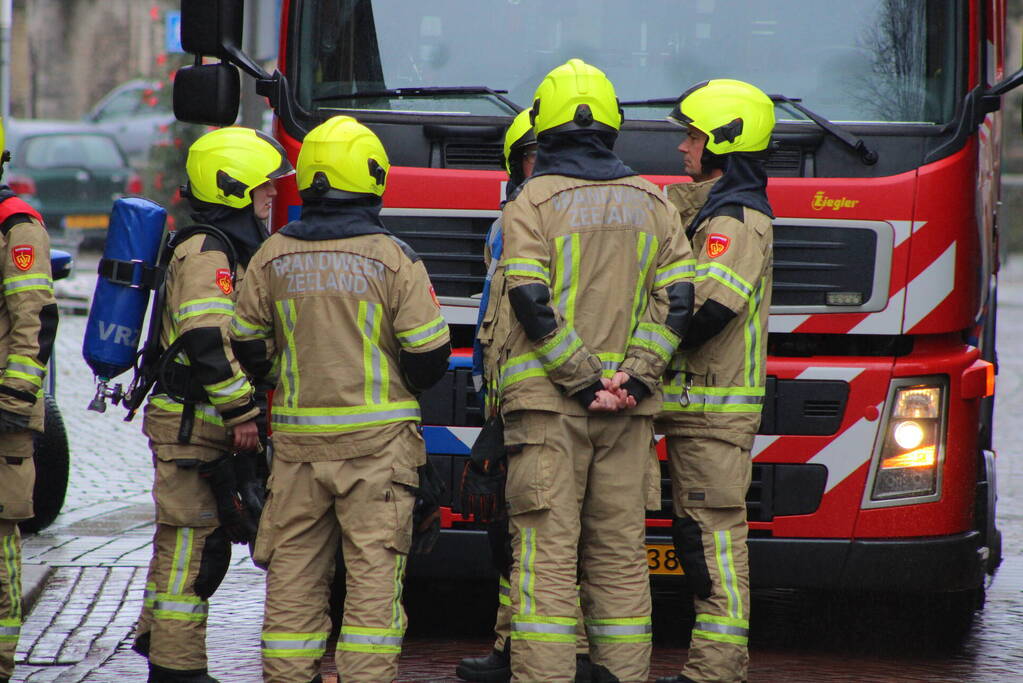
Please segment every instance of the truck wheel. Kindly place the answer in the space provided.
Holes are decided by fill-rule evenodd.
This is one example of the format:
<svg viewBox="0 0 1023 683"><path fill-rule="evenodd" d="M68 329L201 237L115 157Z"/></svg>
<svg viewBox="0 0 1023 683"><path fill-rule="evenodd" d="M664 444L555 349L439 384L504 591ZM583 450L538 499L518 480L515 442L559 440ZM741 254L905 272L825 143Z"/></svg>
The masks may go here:
<svg viewBox="0 0 1023 683"><path fill-rule="evenodd" d="M18 524L21 531L28 533L37 532L49 526L59 514L64 502L69 474L69 446L65 428L60 411L53 397L47 394L45 400L44 433L35 435L34 444L34 460L36 472L33 500L35 516Z"/></svg>

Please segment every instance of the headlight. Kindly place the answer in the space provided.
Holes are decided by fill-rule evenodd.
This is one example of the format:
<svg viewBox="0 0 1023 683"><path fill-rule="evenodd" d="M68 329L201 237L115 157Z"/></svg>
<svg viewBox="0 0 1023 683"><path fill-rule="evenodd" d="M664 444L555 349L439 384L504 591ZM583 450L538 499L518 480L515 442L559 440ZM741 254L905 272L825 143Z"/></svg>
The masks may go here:
<svg viewBox="0 0 1023 683"><path fill-rule="evenodd" d="M932 496L938 494L938 476L941 457L945 384L931 383L909 383L905 380L897 380L892 393L871 489L870 501L892 501L898 499Z"/></svg>

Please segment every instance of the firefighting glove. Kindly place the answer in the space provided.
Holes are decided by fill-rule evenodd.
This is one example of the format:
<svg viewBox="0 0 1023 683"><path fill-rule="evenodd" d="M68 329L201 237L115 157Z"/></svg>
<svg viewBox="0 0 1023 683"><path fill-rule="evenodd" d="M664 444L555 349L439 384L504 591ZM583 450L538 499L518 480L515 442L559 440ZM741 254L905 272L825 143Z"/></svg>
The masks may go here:
<svg viewBox="0 0 1023 683"><path fill-rule="evenodd" d="M213 494L221 526L232 543L249 543L255 541L256 525L242 501L238 491L238 485L232 460L234 456L225 456L215 461L201 463L199 467L199 477L207 481Z"/></svg>
<svg viewBox="0 0 1023 683"><path fill-rule="evenodd" d="M504 445L503 423L500 417L490 417L479 433L463 470L460 489L460 510L462 514L472 514L475 520L482 523L491 523L503 518L505 514L505 498L504 493L507 476L507 460Z"/></svg>
<svg viewBox="0 0 1023 683"><path fill-rule="evenodd" d="M266 477L260 471L260 466L263 456L258 452L236 454L233 459L238 495L247 513L257 526L265 503L266 495Z"/></svg>
<svg viewBox="0 0 1023 683"><path fill-rule="evenodd" d="M428 554L433 548L440 534L440 505L448 492L447 486L429 459L426 464L418 468L419 486L414 491L416 498L413 509L413 528L411 552L418 554Z"/></svg>
<svg viewBox="0 0 1023 683"><path fill-rule="evenodd" d="M29 420L29 416L0 409L0 433L10 433L24 430L28 428Z"/></svg>

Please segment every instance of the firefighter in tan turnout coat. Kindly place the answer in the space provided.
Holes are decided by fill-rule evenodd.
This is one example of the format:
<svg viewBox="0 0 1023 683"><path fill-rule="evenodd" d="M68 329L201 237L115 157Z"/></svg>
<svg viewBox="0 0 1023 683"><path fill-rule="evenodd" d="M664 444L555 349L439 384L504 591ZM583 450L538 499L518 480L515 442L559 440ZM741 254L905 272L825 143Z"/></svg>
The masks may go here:
<svg viewBox="0 0 1023 683"><path fill-rule="evenodd" d="M265 236L274 179L293 172L280 145L253 129L233 127L206 133L190 147L186 167L188 181L185 189L197 226L181 227L174 238L173 254L167 268L160 344L167 361L146 406L143 427L152 447L155 472L156 529L143 609L136 630L134 649L149 658L150 680L156 683L202 683L216 680L208 675L205 642L208 601L225 576L230 559L230 542L250 542L254 536L254 524L237 517L222 502L236 492L219 489L217 474L232 466L232 453L258 448L257 408L252 387L233 354L228 336L238 284L245 276L245 266Z"/></svg>
<svg viewBox="0 0 1023 683"><path fill-rule="evenodd" d="M328 588L338 542L343 547L347 590L337 655L339 677L347 683L376 683L394 680L406 622L401 600L407 553L410 549L417 471L426 461L425 445L418 431L420 413L416 396L445 374L450 351L449 333L420 257L384 229L379 216L389 163L378 137L351 117L337 116L307 134L297 161L297 185L303 200L302 218L276 232L254 257L241 293L232 331L241 360L255 375L277 374L271 417L275 443L268 501L262 517L254 558L268 565L262 644L264 680L283 683L316 681L329 633Z"/></svg>
<svg viewBox="0 0 1023 683"><path fill-rule="evenodd" d="M696 310L689 331L665 376L663 411L656 423L658 433L666 434L676 517L673 524L674 543L694 598L696 617L687 662L680 675L658 679L659 683L712 682L734 683L745 680L748 665L749 585L745 496L751 480L750 450L759 425L765 389L767 325L772 279L772 213L767 198L763 158L774 124L773 103L756 87L734 80L714 80L696 85L684 93L668 119L689 129L680 149L685 155L686 170L697 183L668 187L668 195L684 216L683 226L696 254Z"/></svg>
<svg viewBox="0 0 1023 683"><path fill-rule="evenodd" d="M508 453L507 498L512 531L512 675L518 681L572 681L575 675L577 571L596 681L646 681L651 643L649 581L644 546L644 509L654 415L660 406L659 378L687 328L691 314L693 265L689 243L677 229L678 215L655 186L637 176L611 152L622 118L611 83L601 71L575 58L549 73L537 90L532 112L540 150L534 174L503 210L505 244L502 260L504 275L493 338L503 344L496 371Z"/></svg>
<svg viewBox="0 0 1023 683"><path fill-rule="evenodd" d="M0 300L0 682L5 683L13 675L14 657L22 623L21 602L21 546L17 522L33 518L33 491L35 476L33 457L33 433L43 431L44 413L43 385L58 323L58 313L52 283L48 235L38 212L18 197L5 185L0 185L0 284L3 296ZM3 126L0 121L0 150L4 150L0 165L0 176L9 155L4 148Z"/></svg>

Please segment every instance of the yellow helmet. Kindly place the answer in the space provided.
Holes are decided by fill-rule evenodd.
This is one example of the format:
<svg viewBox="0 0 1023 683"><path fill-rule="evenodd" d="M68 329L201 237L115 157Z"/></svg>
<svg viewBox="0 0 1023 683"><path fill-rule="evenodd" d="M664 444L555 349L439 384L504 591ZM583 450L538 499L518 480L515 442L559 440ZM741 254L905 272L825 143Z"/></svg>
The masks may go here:
<svg viewBox="0 0 1023 683"><path fill-rule="evenodd" d="M521 151L529 145L536 144L536 137L533 129L529 110L523 110L513 120L506 132L504 142L504 158L506 171L512 175L511 159L513 154Z"/></svg>
<svg viewBox="0 0 1023 683"><path fill-rule="evenodd" d="M382 195L385 189L387 172L390 166L385 149L379 139L370 129L349 116L334 116L309 132L304 139L297 161L297 187L303 198L348 198L364 195Z"/></svg>
<svg viewBox="0 0 1023 683"><path fill-rule="evenodd" d="M536 134L584 129L617 131L621 127L623 116L613 85L601 70L578 59L574 58L548 73L537 89L534 98L531 117Z"/></svg>
<svg viewBox="0 0 1023 683"><path fill-rule="evenodd" d="M708 135L706 149L715 154L726 154L736 152L755 152L767 149L775 122L774 105L770 98L758 88L742 81L727 79L716 79L696 84L683 93L675 107L667 118L672 122L684 127L692 126Z"/></svg>
<svg viewBox="0 0 1023 683"><path fill-rule="evenodd" d="M249 128L232 126L215 130L205 134L196 140L189 149L186 164L187 183L186 190L189 195L200 201L241 209L252 204L251 191L266 182L289 175L294 172L282 146L274 139L260 131Z"/></svg>

